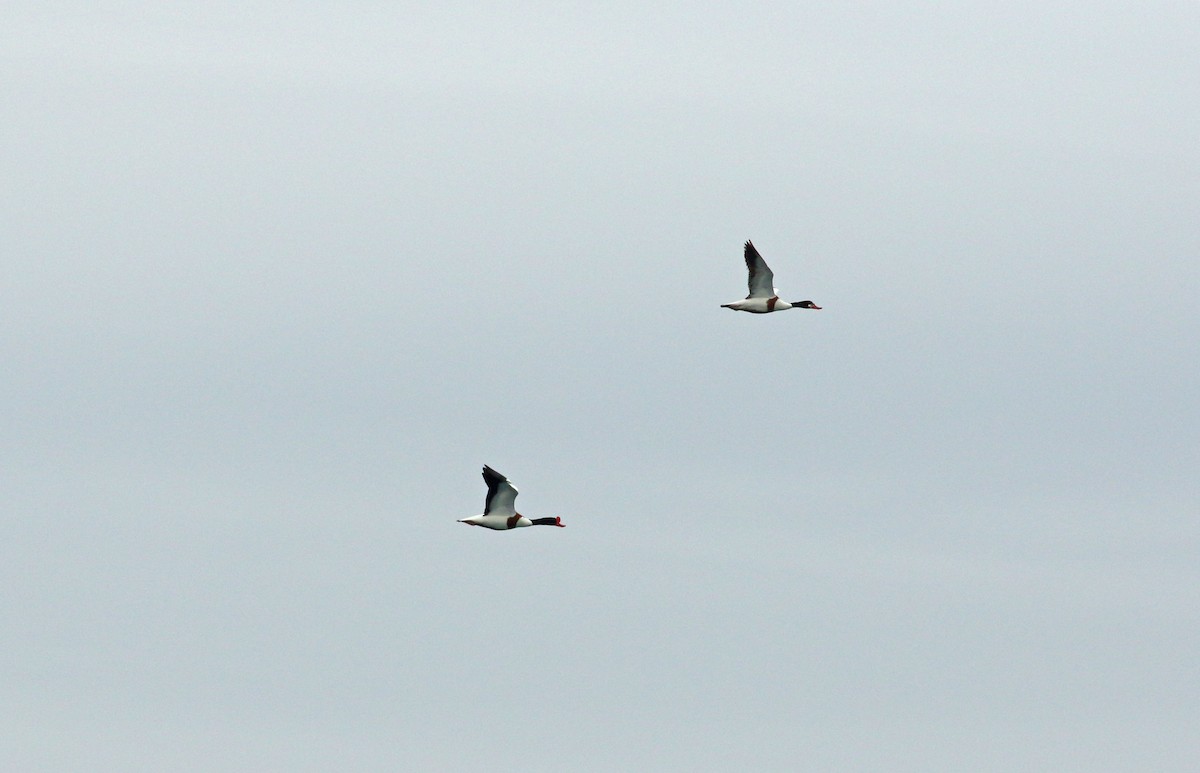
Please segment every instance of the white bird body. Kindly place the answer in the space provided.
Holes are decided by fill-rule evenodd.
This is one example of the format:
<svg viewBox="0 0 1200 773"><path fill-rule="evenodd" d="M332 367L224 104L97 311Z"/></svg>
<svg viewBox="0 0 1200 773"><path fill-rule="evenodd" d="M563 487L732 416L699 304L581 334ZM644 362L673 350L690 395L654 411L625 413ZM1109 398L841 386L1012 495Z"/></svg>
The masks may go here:
<svg viewBox="0 0 1200 773"><path fill-rule="evenodd" d="M766 313L785 310L793 308L793 304L779 299L776 294L771 297L748 297L742 300L723 305L722 307L754 313Z"/></svg>
<svg viewBox="0 0 1200 773"><path fill-rule="evenodd" d="M744 246L744 257L748 272L748 285L749 293L745 299L721 305L725 308L759 314L798 308L819 310L821 308L810 301L787 302L779 298L777 289L773 284L773 273L751 242L747 241Z"/></svg>
<svg viewBox="0 0 1200 773"><path fill-rule="evenodd" d="M486 465L483 468L483 477L488 486L488 492L485 502L484 513L459 520L458 522L500 531L537 525L550 525L565 527L559 517L530 519L515 511L515 499L519 491L503 475Z"/></svg>
<svg viewBox="0 0 1200 773"><path fill-rule="evenodd" d="M482 514L459 520L459 522L496 530L507 530L512 528L532 526L532 521L527 517L515 514L511 516L504 516L492 514Z"/></svg>

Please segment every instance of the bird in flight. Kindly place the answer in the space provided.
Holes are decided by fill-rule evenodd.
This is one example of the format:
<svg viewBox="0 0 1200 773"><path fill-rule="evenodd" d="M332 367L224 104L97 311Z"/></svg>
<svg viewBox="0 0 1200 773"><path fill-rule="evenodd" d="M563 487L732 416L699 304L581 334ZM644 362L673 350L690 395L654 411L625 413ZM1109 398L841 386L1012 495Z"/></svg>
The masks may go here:
<svg viewBox="0 0 1200 773"><path fill-rule="evenodd" d="M773 273L751 242L747 241L744 248L744 256L748 271L749 295L744 299L721 305L725 308L759 314L796 308L819 310L823 308L809 300L790 302L780 300L776 289L773 285Z"/></svg>
<svg viewBox="0 0 1200 773"><path fill-rule="evenodd" d="M549 517L530 519L515 511L515 501L518 491L505 476L485 464L482 474L488 488L483 514L457 520L459 522L474 526L480 526L495 530L509 530L520 527L543 525L565 527L560 517Z"/></svg>

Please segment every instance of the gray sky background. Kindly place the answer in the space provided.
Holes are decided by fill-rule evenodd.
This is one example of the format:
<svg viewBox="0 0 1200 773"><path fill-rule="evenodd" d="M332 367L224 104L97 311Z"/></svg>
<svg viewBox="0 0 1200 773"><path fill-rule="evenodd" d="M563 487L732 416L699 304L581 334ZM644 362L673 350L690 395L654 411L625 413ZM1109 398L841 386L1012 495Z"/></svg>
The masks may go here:
<svg viewBox="0 0 1200 773"><path fill-rule="evenodd" d="M1193 768L1200 721L1200 482L1199 4L1169 3L560 3L16 3L0 12L3 460L0 502L1 768L12 770L607 770L1180 771ZM562 516L569 528L493 533L453 523L482 509L484 462L515 480L524 514ZM718 308L746 293L740 245L752 238L788 299L814 298L826 310L755 317Z"/></svg>

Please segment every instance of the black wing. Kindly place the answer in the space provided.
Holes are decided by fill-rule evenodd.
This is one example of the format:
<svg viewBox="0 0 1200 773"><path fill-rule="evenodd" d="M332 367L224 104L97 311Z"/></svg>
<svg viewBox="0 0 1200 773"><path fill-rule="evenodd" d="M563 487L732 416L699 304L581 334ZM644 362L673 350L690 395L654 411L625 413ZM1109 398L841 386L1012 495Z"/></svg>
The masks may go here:
<svg viewBox="0 0 1200 773"><path fill-rule="evenodd" d="M485 502L484 514L511 515L515 514L515 499L517 495L517 490L507 479L504 475L485 465L482 474L488 488L488 492Z"/></svg>
<svg viewBox="0 0 1200 773"><path fill-rule="evenodd" d="M744 256L748 271L748 284L749 294L747 298L761 297L769 298L775 295L773 283L773 273L769 268L750 240L744 245Z"/></svg>

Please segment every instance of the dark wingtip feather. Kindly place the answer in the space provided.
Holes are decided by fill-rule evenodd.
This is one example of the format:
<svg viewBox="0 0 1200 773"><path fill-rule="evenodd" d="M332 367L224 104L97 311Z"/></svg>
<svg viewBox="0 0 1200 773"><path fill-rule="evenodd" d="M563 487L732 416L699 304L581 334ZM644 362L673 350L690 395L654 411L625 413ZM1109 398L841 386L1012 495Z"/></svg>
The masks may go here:
<svg viewBox="0 0 1200 773"><path fill-rule="evenodd" d="M760 258L760 257L756 249L750 240L746 240L744 247L744 256L745 262L752 276L754 274L756 259Z"/></svg>
<svg viewBox="0 0 1200 773"><path fill-rule="evenodd" d="M482 475L488 488L488 492L485 499L484 513L486 514L491 511L492 500L500 484L507 480L504 476L486 464L483 467Z"/></svg>

